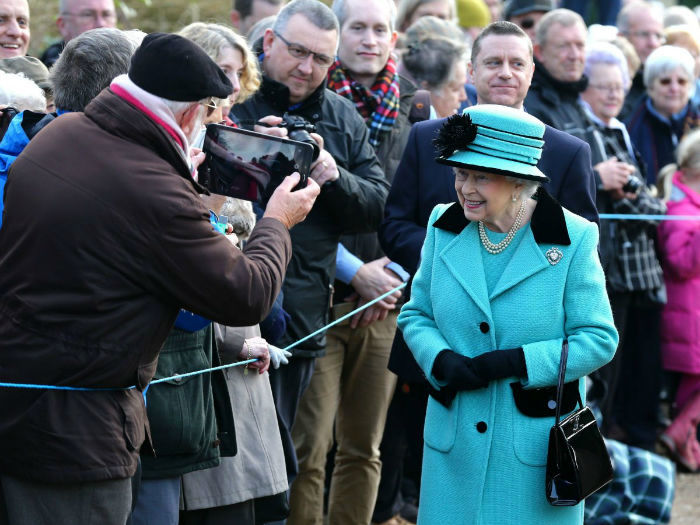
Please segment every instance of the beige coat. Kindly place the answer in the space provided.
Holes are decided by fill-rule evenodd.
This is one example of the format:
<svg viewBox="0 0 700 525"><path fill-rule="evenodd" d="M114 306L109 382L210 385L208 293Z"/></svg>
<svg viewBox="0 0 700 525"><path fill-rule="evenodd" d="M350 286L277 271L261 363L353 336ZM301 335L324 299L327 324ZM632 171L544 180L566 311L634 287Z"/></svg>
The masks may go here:
<svg viewBox="0 0 700 525"><path fill-rule="evenodd" d="M222 457L219 466L186 474L182 478L182 508L193 510L229 505L282 492L288 488L284 456L268 374L259 375L256 370L244 375L242 366L225 370L231 403L233 408L238 452L235 457ZM235 361L242 347L244 339L261 335L258 326L237 328L214 325L215 333L222 361L226 363Z"/></svg>

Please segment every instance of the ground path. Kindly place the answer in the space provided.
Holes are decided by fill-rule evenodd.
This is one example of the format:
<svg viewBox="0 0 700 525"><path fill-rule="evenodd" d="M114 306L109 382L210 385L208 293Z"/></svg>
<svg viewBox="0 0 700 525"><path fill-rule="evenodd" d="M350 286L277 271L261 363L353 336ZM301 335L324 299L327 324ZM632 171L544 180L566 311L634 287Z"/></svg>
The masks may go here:
<svg viewBox="0 0 700 525"><path fill-rule="evenodd" d="M673 507L671 525L700 525L700 474L679 474L677 478L676 490L676 494Z"/></svg>

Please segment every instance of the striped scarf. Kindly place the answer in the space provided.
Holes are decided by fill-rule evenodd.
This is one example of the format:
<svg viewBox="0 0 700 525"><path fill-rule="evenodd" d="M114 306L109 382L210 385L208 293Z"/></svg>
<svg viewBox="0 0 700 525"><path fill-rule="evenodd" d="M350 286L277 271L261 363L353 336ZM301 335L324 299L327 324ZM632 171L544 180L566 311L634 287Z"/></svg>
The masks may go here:
<svg viewBox="0 0 700 525"><path fill-rule="evenodd" d="M396 63L390 57L385 67L379 74L373 86L369 89L351 78L337 59L329 69L327 87L342 96L351 100L369 127L369 142L373 147L377 148L384 134L389 132L397 119L399 111L399 76L396 70Z"/></svg>

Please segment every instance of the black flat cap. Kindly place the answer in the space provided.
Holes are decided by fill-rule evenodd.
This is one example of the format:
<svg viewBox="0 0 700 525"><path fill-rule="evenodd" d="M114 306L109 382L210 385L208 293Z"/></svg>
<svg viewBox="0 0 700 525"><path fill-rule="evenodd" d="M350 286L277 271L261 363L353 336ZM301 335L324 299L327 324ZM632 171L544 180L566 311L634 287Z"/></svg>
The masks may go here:
<svg viewBox="0 0 700 525"><path fill-rule="evenodd" d="M146 36L132 57L128 76L137 85L151 94L174 101L193 102L209 97L226 98L233 92L233 86L224 73L201 47L189 40L175 34L153 33Z"/></svg>
<svg viewBox="0 0 700 525"><path fill-rule="evenodd" d="M503 16L504 20L509 20L510 17L525 14L531 12L548 12L556 8L556 4L555 0L507 0L509 1L505 4Z"/></svg>

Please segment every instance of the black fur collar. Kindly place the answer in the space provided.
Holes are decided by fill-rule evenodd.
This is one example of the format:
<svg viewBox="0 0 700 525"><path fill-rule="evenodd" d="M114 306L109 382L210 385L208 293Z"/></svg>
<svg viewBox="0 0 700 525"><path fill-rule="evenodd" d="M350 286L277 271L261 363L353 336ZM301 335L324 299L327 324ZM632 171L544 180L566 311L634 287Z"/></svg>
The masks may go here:
<svg viewBox="0 0 700 525"><path fill-rule="evenodd" d="M562 207L544 188L540 187L534 197L538 202L531 219L531 227L535 240L539 244L547 244L570 245L571 242L566 225ZM437 228L458 234L471 222L465 218L463 209L459 202L454 202L433 225Z"/></svg>

